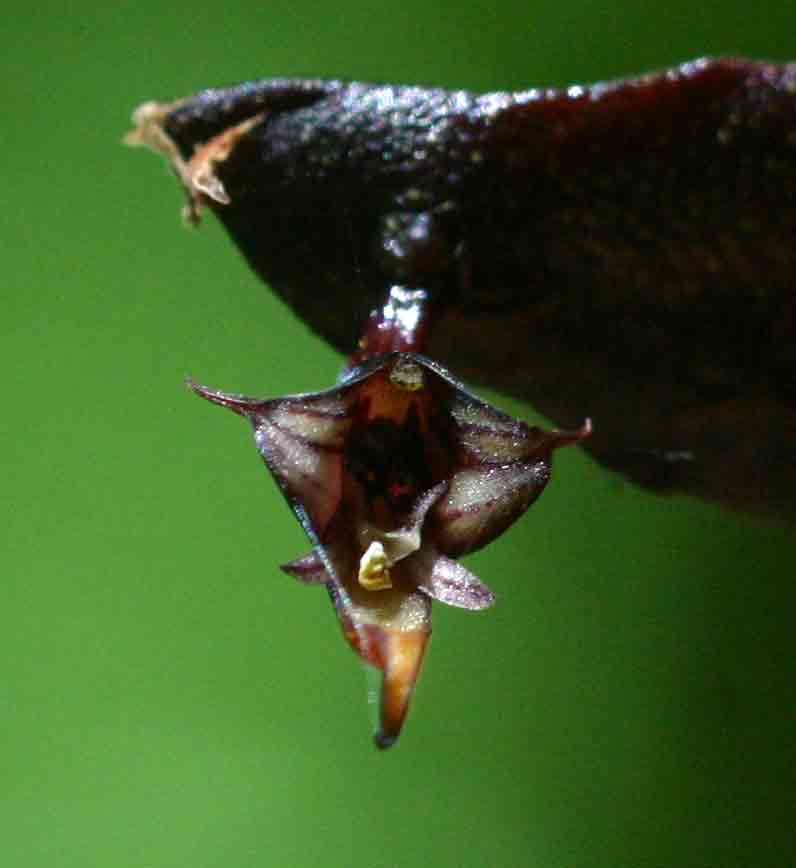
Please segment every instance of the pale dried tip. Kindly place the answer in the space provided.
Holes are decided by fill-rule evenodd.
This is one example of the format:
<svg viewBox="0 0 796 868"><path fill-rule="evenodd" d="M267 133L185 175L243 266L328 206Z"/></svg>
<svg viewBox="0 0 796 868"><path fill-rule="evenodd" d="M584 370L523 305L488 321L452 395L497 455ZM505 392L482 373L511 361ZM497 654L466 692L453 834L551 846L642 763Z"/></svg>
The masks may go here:
<svg viewBox="0 0 796 868"><path fill-rule="evenodd" d="M199 147L186 166L186 178L190 193L199 203L202 195L222 205L228 205L231 200L222 182L216 174L216 167L227 160L242 137L263 120L265 113L260 113L231 127L208 141Z"/></svg>
<svg viewBox="0 0 796 868"><path fill-rule="evenodd" d="M175 143L166 133L164 128L165 120L171 113L182 105L185 101L181 100L170 103L160 103L153 101L146 102L138 106L134 111L131 118L135 128L124 135L123 144L134 147L146 147L171 159L175 157L179 158L179 153Z"/></svg>
<svg viewBox="0 0 796 868"><path fill-rule="evenodd" d="M124 144L135 147L146 147L166 158L182 183L189 200L182 213L185 222L195 226L200 222L202 202L199 193L194 188L188 168L188 163L183 159L175 142L164 129L167 117L187 101L180 100L171 103L145 102L134 110L132 120L135 128L126 135L123 140Z"/></svg>
<svg viewBox="0 0 796 868"><path fill-rule="evenodd" d="M212 164L208 162L198 165L191 176L191 182L194 189L221 204L229 204L231 200L219 178L213 172Z"/></svg>
<svg viewBox="0 0 796 868"><path fill-rule="evenodd" d="M229 204L231 200L222 182L216 173L216 167L228 159L239 140L263 119L264 114L260 113L233 126L199 146L193 156L187 161L183 159L176 143L166 131L165 124L170 114L185 101L171 103L147 102L138 107L133 114L135 129L126 135L124 141L127 145L147 147L166 157L182 183L188 197L188 203L183 212L185 221L194 225L199 223L202 209L207 199L223 205Z"/></svg>

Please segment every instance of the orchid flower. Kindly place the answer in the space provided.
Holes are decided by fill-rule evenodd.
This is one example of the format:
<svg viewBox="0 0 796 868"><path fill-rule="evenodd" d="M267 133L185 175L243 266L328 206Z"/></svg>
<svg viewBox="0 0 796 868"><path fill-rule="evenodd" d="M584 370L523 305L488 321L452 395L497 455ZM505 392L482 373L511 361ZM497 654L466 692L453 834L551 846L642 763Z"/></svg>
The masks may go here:
<svg viewBox="0 0 796 868"><path fill-rule="evenodd" d="M257 449L313 544L313 551L281 568L303 583L326 585L347 640L360 657L383 672L380 721L375 743L383 749L395 743L402 728L430 636L432 601L477 611L493 605L495 594L456 558L483 547L512 525L541 493L550 478L552 454L555 448L582 440L591 431L588 422L578 431L548 433L512 418L472 395L442 367L423 356L402 351L377 355L347 371L340 383L329 391L264 400L235 396L191 383L196 393L251 420Z"/></svg>

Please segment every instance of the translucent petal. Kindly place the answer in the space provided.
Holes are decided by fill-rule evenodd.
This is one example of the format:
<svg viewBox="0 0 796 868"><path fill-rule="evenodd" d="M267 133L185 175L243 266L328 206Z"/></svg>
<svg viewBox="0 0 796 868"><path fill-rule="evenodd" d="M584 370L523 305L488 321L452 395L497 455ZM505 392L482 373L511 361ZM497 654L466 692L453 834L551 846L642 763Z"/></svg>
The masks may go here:
<svg viewBox="0 0 796 868"><path fill-rule="evenodd" d="M279 568L285 573L294 577L304 584L325 584L331 578L321 557L315 550L307 555L283 565Z"/></svg>
<svg viewBox="0 0 796 868"><path fill-rule="evenodd" d="M340 503L342 492L343 459L342 452L345 434L351 425L341 402L326 395L314 400L300 401L274 401L260 407L254 419L256 447L297 511L305 513L314 534L320 537Z"/></svg>
<svg viewBox="0 0 796 868"><path fill-rule="evenodd" d="M376 746L383 749L392 746L397 740L407 715L431 631L431 601L424 593L396 588L384 591L369 592L354 588L351 594L337 582L332 582L330 588L346 638L363 661L383 672L380 709L380 725L375 737Z"/></svg>
<svg viewBox="0 0 796 868"><path fill-rule="evenodd" d="M550 461L538 461L533 464L513 464L502 466L489 466L459 471L454 475L447 493L434 507L434 541L438 548L447 555L456 556L479 549L499 535L523 514L544 488L550 476Z"/></svg>
<svg viewBox="0 0 796 868"><path fill-rule="evenodd" d="M446 482L442 482L428 491L417 501L405 526L394 531L374 534L373 538L379 540L384 547L391 565L419 550L422 543L423 524L429 511L445 492L448 486Z"/></svg>
<svg viewBox="0 0 796 868"><path fill-rule="evenodd" d="M476 575L459 563L439 554L434 560L431 572L421 580L419 587L433 599L451 606L471 610L480 610L490 607L495 601L495 594Z"/></svg>

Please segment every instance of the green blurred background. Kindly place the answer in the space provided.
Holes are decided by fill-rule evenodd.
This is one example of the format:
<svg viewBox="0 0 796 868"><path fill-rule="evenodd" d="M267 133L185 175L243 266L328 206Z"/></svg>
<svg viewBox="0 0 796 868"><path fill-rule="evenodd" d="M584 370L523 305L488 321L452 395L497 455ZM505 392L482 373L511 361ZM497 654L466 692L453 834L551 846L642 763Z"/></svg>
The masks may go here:
<svg viewBox="0 0 796 868"><path fill-rule="evenodd" d="M305 541L255 454L246 425L192 397L182 385L186 374L227 390L273 395L328 386L342 363L257 282L211 218L195 233L180 227L181 192L161 161L119 146L134 105L261 76L327 76L491 89L585 81L644 71L707 53L796 59L796 10L790 1L630 3L361 2L137 3L37 3L8 5L3 15L2 225L2 514L0 518L0 867L5 868L254 868L258 866L607 866L778 866L792 865L796 795L793 687L796 533L680 499L658 500L626 486L573 450L560 455L554 484L514 531L468 563L499 592L499 606L484 615L438 609L432 647L404 738L388 755L373 750L362 668L344 644L324 592L298 587L275 567L306 550ZM489 395L510 411L532 420L533 409Z"/></svg>

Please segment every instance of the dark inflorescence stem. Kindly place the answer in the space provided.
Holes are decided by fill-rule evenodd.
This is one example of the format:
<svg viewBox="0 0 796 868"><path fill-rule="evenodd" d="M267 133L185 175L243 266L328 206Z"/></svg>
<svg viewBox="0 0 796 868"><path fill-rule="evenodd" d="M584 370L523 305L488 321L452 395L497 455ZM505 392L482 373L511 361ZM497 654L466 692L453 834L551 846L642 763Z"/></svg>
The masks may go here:
<svg viewBox="0 0 796 868"><path fill-rule="evenodd" d="M414 289L394 284L390 289L384 305L372 311L364 327L364 332L357 349L350 358L349 367L354 367L374 357L393 352L410 352L425 355L433 321L433 305L429 293L423 289Z"/></svg>

